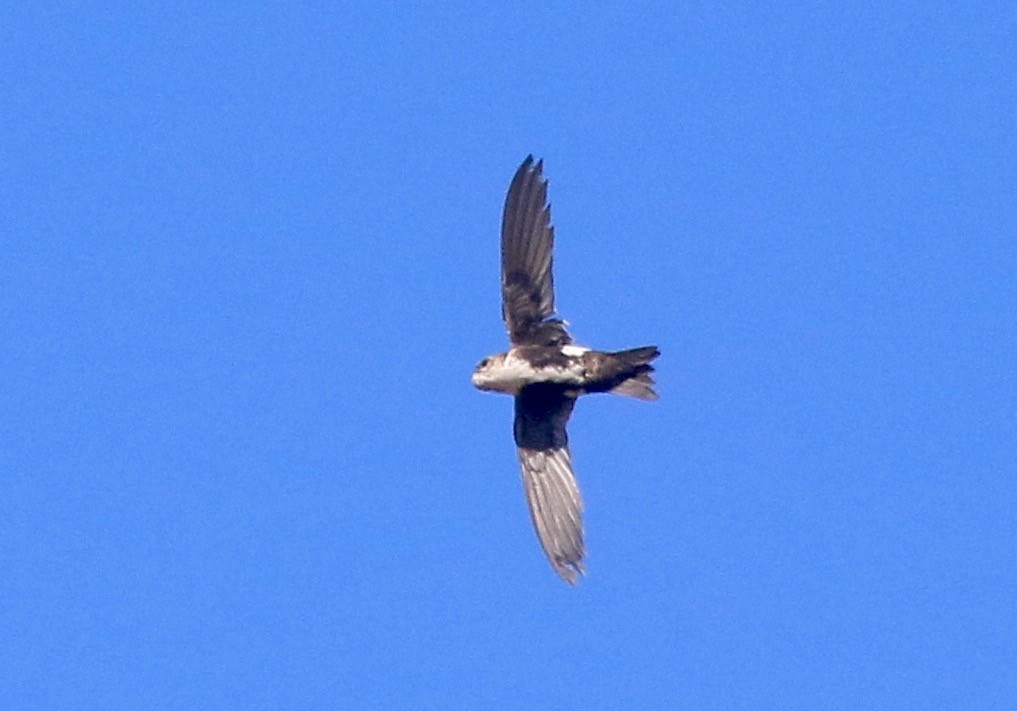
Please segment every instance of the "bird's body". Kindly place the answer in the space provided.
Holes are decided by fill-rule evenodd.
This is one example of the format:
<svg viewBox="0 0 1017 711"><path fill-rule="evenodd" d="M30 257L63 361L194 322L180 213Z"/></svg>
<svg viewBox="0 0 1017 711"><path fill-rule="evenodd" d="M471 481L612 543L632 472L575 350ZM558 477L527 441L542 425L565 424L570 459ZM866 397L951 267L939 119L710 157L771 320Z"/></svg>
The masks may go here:
<svg viewBox="0 0 1017 711"><path fill-rule="evenodd" d="M523 162L513 179L506 200L501 237L503 314L512 347L506 352L483 359L471 377L477 388L512 395L515 399L515 436L531 517L545 553L558 574L573 585L583 571L584 546L582 520L582 501L572 468L565 427L577 398L584 394L608 392L654 401L651 361L660 353L652 346L616 352L603 352L573 344L564 321L555 318L552 264L553 238L546 182L542 177L542 162L533 163L532 155Z"/></svg>
<svg viewBox="0 0 1017 711"><path fill-rule="evenodd" d="M572 397L595 392L608 392L648 371L638 371L657 355L653 347L615 353L608 353L569 344L564 346L521 346L488 358L474 373L473 382L480 389L518 396L525 387L536 384L557 385L562 387L562 392ZM656 399L650 391L644 399ZM647 386L653 384L643 379Z"/></svg>

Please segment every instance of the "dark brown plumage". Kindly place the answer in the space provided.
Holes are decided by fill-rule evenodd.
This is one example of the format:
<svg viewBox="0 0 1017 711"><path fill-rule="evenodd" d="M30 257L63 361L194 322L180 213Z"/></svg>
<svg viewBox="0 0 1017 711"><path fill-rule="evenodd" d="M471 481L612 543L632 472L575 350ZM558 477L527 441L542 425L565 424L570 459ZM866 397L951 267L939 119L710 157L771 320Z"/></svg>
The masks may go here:
<svg viewBox="0 0 1017 711"><path fill-rule="evenodd" d="M553 232L547 195L547 184L542 175L543 163L530 156L522 163L511 182L505 202L501 238L502 313L512 347L507 353L484 359L474 373L473 382L482 389L515 395L514 435L530 514L541 546L558 575L573 585L584 571L583 503L572 467L566 425L578 397L587 393L610 392L646 400L654 399L651 361L660 354L654 346L610 353L574 346L563 321L555 317L553 278Z"/></svg>

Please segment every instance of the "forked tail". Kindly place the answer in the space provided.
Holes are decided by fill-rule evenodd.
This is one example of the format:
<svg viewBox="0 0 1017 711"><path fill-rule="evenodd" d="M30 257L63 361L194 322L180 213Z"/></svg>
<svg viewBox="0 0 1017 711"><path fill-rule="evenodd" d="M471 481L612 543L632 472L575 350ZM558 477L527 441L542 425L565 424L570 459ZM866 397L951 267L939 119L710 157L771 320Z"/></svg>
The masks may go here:
<svg viewBox="0 0 1017 711"><path fill-rule="evenodd" d="M620 382L609 389L609 392L649 401L656 400L659 396L653 389L655 383L650 374L655 370L650 362L661 354L655 346L649 346L616 352L609 354L620 364Z"/></svg>

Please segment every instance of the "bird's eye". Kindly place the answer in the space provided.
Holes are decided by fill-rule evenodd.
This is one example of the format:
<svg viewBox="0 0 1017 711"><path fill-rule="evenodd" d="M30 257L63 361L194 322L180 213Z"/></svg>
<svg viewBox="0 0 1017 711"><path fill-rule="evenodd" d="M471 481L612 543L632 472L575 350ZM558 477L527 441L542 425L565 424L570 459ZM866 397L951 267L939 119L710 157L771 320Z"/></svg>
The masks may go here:
<svg viewBox="0 0 1017 711"><path fill-rule="evenodd" d="M490 358L484 358L480 363L478 367L480 368L484 368L488 366L490 362Z"/></svg>

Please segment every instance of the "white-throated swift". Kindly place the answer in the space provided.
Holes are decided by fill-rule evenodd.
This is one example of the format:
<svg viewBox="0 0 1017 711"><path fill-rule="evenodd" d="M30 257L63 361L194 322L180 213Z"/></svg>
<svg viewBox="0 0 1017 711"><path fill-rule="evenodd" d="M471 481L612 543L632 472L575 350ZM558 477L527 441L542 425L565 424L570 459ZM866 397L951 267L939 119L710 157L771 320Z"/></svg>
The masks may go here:
<svg viewBox="0 0 1017 711"><path fill-rule="evenodd" d="M583 394L609 392L646 400L657 400L650 362L660 354L655 345L617 352L602 352L573 344L564 321L555 317L552 263L554 230L550 223L550 206L547 201L547 182L542 175L543 162L529 156L520 166L510 184L504 208L501 237L501 271L502 311L511 346L508 351L481 360L471 378L478 389L509 394L515 397L514 433L531 517L542 548L558 575L573 585L584 571L583 504L571 464L566 425L577 398Z"/></svg>

